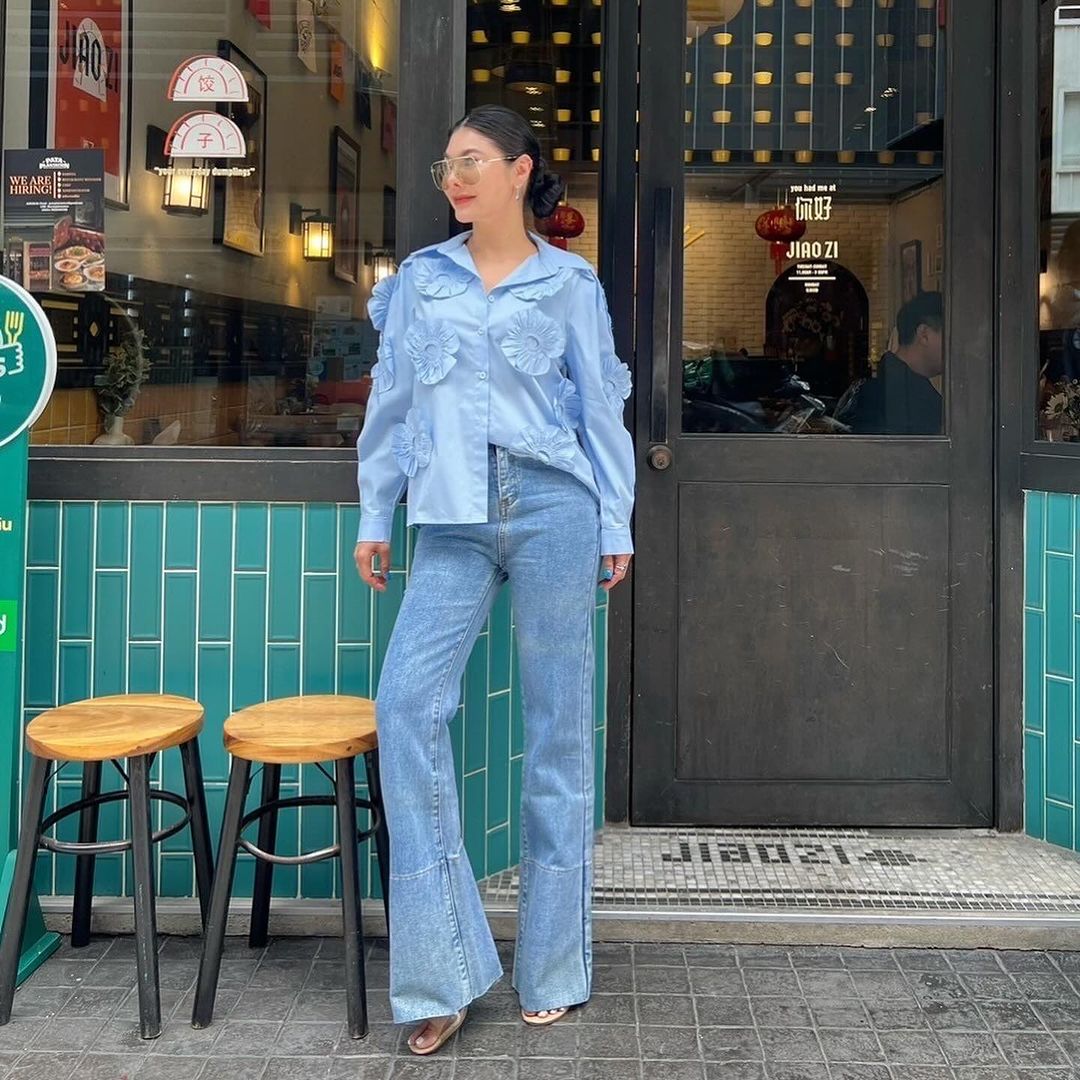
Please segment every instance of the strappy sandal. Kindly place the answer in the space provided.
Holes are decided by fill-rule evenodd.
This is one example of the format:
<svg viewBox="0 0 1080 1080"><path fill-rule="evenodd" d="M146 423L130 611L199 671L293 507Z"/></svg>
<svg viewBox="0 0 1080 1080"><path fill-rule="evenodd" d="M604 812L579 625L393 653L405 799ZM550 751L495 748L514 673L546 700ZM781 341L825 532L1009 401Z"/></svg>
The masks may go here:
<svg viewBox="0 0 1080 1080"><path fill-rule="evenodd" d="M463 1024L469 1007L465 1005L440 1034L431 1046L423 1048L419 1048L414 1045L411 1035L407 1042L410 1050L415 1054L422 1056L432 1054L445 1044Z"/></svg>
<svg viewBox="0 0 1080 1080"><path fill-rule="evenodd" d="M523 1008L521 1011L522 1019L528 1024L535 1026L545 1026L555 1022L565 1016L569 1010L569 1007L561 1007L560 1009L550 1010L540 1010L547 1011L549 1015L545 1018L538 1015L529 1016Z"/></svg>

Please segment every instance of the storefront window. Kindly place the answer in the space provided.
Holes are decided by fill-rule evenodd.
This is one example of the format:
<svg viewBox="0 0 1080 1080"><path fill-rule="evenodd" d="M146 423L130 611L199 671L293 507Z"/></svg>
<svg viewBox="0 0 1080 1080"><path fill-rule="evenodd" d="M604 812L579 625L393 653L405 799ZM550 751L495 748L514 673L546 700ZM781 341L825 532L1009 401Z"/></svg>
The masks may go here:
<svg viewBox="0 0 1080 1080"><path fill-rule="evenodd" d="M596 266L599 261L598 234L598 173L601 148L601 42L602 8L600 0L550 0L549 5L536 2L470 3L468 10L467 72L467 107L497 103L515 109L531 123L549 166L568 182L564 204L550 218L535 225L550 241L577 252Z"/></svg>
<svg viewBox="0 0 1080 1080"><path fill-rule="evenodd" d="M397 0L342 0L325 6L300 0L294 11L259 0L206 13L155 0L13 0L7 6L4 106L3 272L28 287L45 307L57 335L60 364L56 393L30 435L36 444L346 447L354 442L363 418L378 337L366 317L366 301L377 278L393 270L398 32Z"/></svg>
<svg viewBox="0 0 1080 1080"><path fill-rule="evenodd" d="M1059 0L1046 0L1041 4L1039 105L1041 157L1040 174L1040 341L1037 434L1043 441L1080 442L1080 6Z"/></svg>
<svg viewBox="0 0 1080 1080"><path fill-rule="evenodd" d="M775 0L734 0L706 3L688 3L685 120L684 432L691 433L759 433L941 435L944 431L943 379L946 356L943 340L945 47L944 4L934 0Z"/></svg>

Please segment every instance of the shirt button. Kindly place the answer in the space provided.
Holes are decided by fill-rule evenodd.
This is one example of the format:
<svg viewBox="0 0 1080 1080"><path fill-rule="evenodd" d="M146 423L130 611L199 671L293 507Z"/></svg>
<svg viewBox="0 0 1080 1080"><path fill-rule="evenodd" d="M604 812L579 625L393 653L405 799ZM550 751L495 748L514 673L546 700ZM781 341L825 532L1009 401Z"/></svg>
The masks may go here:
<svg viewBox="0 0 1080 1080"><path fill-rule="evenodd" d="M494 303L495 299L494 295L489 294L488 298L487 298L489 303Z"/></svg>
<svg viewBox="0 0 1080 1080"><path fill-rule="evenodd" d="M478 373L478 378L483 381L487 379L488 377L487 373L483 371Z"/></svg>

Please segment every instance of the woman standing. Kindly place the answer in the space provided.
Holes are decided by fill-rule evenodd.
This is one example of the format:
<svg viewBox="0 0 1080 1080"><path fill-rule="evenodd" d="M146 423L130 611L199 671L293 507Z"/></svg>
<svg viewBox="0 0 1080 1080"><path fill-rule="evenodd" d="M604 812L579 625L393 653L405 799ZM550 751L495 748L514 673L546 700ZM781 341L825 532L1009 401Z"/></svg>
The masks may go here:
<svg viewBox="0 0 1080 1080"><path fill-rule="evenodd" d="M390 838L390 998L395 1022L426 1021L408 1040L414 1053L433 1053L461 1026L469 1002L484 993L503 973L462 839L449 722L456 712L466 660L504 581L512 585L524 716L519 920L512 978L527 1023L550 1023L590 997L593 815L593 621L597 581L608 590L623 580L631 559L630 519L634 490L634 447L621 418L631 373L615 354L604 294L590 264L527 231L524 208L543 218L553 211L565 185L548 171L528 123L511 109L487 105L472 112L452 130L445 157L432 166L433 179L470 231L407 257L396 275L377 286L368 309L381 338L371 397L358 443L361 522L355 557L360 575L374 590L385 590L394 507L408 485L408 522L420 526L407 590L387 650L377 696L382 783Z"/></svg>

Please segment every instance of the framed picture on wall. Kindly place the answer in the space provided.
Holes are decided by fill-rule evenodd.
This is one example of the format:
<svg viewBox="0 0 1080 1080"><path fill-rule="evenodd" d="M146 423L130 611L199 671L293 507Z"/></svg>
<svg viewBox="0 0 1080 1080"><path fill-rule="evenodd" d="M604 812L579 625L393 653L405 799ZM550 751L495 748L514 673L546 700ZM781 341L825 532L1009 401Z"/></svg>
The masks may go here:
<svg viewBox="0 0 1080 1080"><path fill-rule="evenodd" d="M246 140L247 156L235 165L252 170L249 176L230 176L216 180L214 207L214 242L252 256L263 256L265 243L265 205L267 118L267 76L257 65L230 41L223 40L218 43L218 55L236 64L248 85L248 101L224 103L218 107L238 125Z"/></svg>
<svg viewBox="0 0 1080 1080"><path fill-rule="evenodd" d="M330 171L334 226L334 249L332 263L334 277L354 284L358 282L360 257L359 228L360 146L343 129L335 127L332 134Z"/></svg>
<svg viewBox="0 0 1080 1080"><path fill-rule="evenodd" d="M905 303L912 299L922 291L922 246L920 240L912 240L900 246L900 290L901 302Z"/></svg>
<svg viewBox="0 0 1080 1080"><path fill-rule="evenodd" d="M397 102L384 93L381 97L381 147L384 152L390 154L394 153L396 146L397 116Z"/></svg>
<svg viewBox="0 0 1080 1080"><path fill-rule="evenodd" d="M101 148L105 156L104 194L107 205L127 210L129 202L133 25L131 0L31 0L29 139L31 148L80 149ZM87 56L102 56L100 64L87 63Z"/></svg>
<svg viewBox="0 0 1080 1080"><path fill-rule="evenodd" d="M383 192L383 225L382 242L383 248L392 253L396 250L396 189L389 185L384 185Z"/></svg>
<svg viewBox="0 0 1080 1080"><path fill-rule="evenodd" d="M372 107L371 103L372 75L366 65L358 55L354 53L354 119L356 124L361 125L370 130L372 126Z"/></svg>

